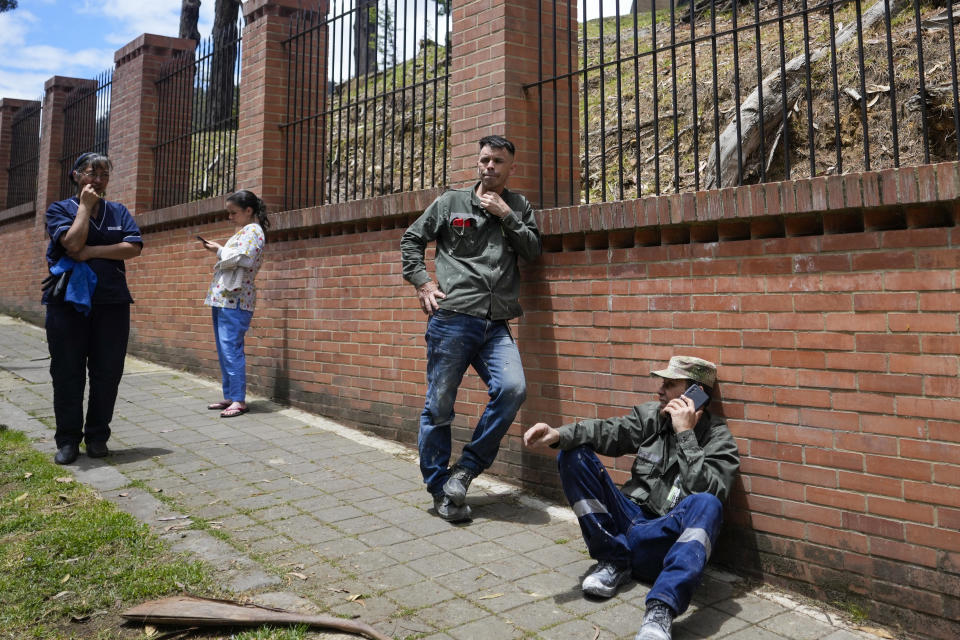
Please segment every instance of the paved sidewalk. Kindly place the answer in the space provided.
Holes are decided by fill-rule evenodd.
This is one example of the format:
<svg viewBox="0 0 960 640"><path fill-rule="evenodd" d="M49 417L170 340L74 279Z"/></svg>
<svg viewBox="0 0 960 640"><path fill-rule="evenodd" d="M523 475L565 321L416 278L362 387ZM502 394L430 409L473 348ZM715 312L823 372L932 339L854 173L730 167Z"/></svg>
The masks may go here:
<svg viewBox="0 0 960 640"><path fill-rule="evenodd" d="M311 415L252 398L250 414L226 421L204 406L219 397L219 384L130 357L121 386L109 445L115 453L103 461L82 457L69 469L82 481L145 522L176 550L190 550L215 567L227 588L276 605L359 617L392 637L449 640L525 638L593 640L632 639L642 618L648 585L632 583L609 601L586 600L578 584L591 565L576 523L567 507L547 504L504 484L479 478L471 488L472 524L452 526L427 512L432 503L421 482L414 452ZM674 638L728 638L732 640L852 640L876 637L847 627L835 616L797 603L769 588L751 589L735 576L710 570L687 613L676 621ZM0 423L28 433L39 450L54 455L52 396L43 330L0 314ZM347 635L316 633L313 638L355 638ZM205 523L207 531L187 528L194 521Z"/></svg>

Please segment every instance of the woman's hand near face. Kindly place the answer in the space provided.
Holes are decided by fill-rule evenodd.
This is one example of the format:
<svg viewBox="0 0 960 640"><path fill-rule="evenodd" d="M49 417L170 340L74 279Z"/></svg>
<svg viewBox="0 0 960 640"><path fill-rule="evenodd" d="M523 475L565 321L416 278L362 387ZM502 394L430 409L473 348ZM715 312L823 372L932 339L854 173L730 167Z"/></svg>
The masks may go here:
<svg viewBox="0 0 960 640"><path fill-rule="evenodd" d="M80 205L86 208L91 213L101 198L92 184L85 184L80 192L79 201Z"/></svg>

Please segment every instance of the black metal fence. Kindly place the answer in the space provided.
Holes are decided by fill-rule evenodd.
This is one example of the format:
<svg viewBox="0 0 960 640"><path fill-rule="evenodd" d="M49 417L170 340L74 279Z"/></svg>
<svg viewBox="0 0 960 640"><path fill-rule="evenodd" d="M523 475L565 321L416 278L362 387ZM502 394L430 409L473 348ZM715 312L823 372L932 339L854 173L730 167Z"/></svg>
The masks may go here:
<svg viewBox="0 0 960 640"><path fill-rule="evenodd" d="M237 23L200 41L195 51L177 58L166 66L156 84L160 106L158 114L158 143L154 146L155 168L153 208L162 208L232 192L235 188L236 176L239 90L243 20L242 16Z"/></svg>
<svg viewBox="0 0 960 640"><path fill-rule="evenodd" d="M106 70L91 80L89 86L75 88L64 104L64 124L63 153L60 158L61 175L59 197L65 199L76 193L76 186L70 181L70 171L77 157L83 153L94 152L106 155L109 149L110 112L112 87L113 67Z"/></svg>
<svg viewBox="0 0 960 640"><path fill-rule="evenodd" d="M286 122L282 125L285 148L285 208L292 209L438 186L446 183L448 162L447 91L449 74L451 17L449 0L333 0L327 15L304 11L292 22L289 37L285 40L289 69Z"/></svg>
<svg viewBox="0 0 960 640"><path fill-rule="evenodd" d="M10 208L36 200L39 159L40 133L42 110L42 99L36 102L21 107L14 116L11 125L11 155L8 170L8 186L6 208Z"/></svg>
<svg viewBox="0 0 960 640"><path fill-rule="evenodd" d="M562 40L544 41L547 59L579 58L579 69L569 74L552 74L548 64L541 64L540 80L524 88L539 93L545 110L574 74L580 87L580 167L580 184L571 186L571 202L622 200L650 195L914 165L958 159L958 102L955 10L949 2L924 4L916 0L753 0L694 0L695 4L629 14L630 2L617 2L612 12L588 15L583 7L610 4L581 2L579 45L563 46ZM552 0L543 0L541 15L549 23ZM565 3L552 20L563 22ZM548 167L557 163L545 155L541 160ZM550 34L550 24L541 24L541 34Z"/></svg>

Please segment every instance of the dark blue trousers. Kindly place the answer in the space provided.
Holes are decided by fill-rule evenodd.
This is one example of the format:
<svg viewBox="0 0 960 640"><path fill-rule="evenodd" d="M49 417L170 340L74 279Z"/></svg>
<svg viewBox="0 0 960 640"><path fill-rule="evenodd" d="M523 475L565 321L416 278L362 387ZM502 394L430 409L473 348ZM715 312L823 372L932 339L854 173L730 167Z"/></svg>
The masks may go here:
<svg viewBox="0 0 960 640"><path fill-rule="evenodd" d="M572 450L559 452L558 463L563 489L577 517L591 557L597 560L611 562L621 567L629 566L636 578L653 584L646 601L655 599L666 603L679 615L687 609L694 590L699 583L722 523L722 504L716 496L706 493L689 495L682 500L666 515L659 517L633 502L615 486L602 463L589 447L582 446Z"/></svg>
<svg viewBox="0 0 960 640"><path fill-rule="evenodd" d="M50 371L53 384L56 427L55 441L58 448L66 444L78 444L85 439L87 443L105 443L111 435L110 427L127 349L130 321L130 304L94 304L88 317L76 310L72 304L48 304L45 324L48 346L51 358ZM89 372L90 388L85 421L83 417L83 403L86 379Z"/></svg>

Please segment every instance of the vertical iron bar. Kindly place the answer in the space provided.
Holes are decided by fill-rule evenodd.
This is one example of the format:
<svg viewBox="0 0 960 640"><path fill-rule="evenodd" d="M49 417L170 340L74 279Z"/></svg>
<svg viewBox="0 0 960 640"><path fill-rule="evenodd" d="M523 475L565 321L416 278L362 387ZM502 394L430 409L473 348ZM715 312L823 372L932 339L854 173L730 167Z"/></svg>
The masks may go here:
<svg viewBox="0 0 960 640"><path fill-rule="evenodd" d="M623 155L622 151L623 147L622 93L622 81L621 77L622 63L622 58L620 28L620 1L616 0L615 5L615 25L616 35L615 39L616 47L616 93L617 115L617 147L618 169L618 200L624 200L624 176Z"/></svg>
<svg viewBox="0 0 960 640"><path fill-rule="evenodd" d="M713 99L715 151L714 184L709 186L716 188L722 187L721 172L720 126L719 115L719 101L718 88L717 47L716 10L716 0L711 0L710 4L711 10L711 32Z"/></svg>
<svg viewBox="0 0 960 640"><path fill-rule="evenodd" d="M891 131L893 139L893 148L894 166L899 168L899 138L897 108L893 55L892 30L889 0L884 0L885 22L887 53L887 69L889 86L891 115ZM951 58L954 64L955 71L955 54L952 37L953 33L952 15L948 21L951 44ZM956 100L956 76L954 72L954 96ZM952 3L947 3L948 13L952 13ZM955 103L954 115L955 123L958 116Z"/></svg>
<svg viewBox="0 0 960 640"><path fill-rule="evenodd" d="M693 6L689 4L690 8L690 52L692 120L694 183L694 189L699 191L700 187L699 158L699 108L697 90L696 51L696 33L695 29L696 17L693 13Z"/></svg>
<svg viewBox="0 0 960 640"><path fill-rule="evenodd" d="M744 179L742 132L741 99L739 56L739 28L738 23L739 3L735 1L732 5L732 33L733 45L732 49L733 57L734 89L735 106L734 113L737 135L737 185L743 185Z"/></svg>
<svg viewBox="0 0 960 640"><path fill-rule="evenodd" d="M670 2L670 39L672 98L672 108L673 114L672 118L673 132L674 185L674 189L677 194L680 190L679 163L679 157L680 153L678 104L677 87L677 75L676 71L677 61L676 20L675 7L675 3Z"/></svg>
<svg viewBox="0 0 960 640"><path fill-rule="evenodd" d="M553 65L553 147L554 159L553 163L554 177L553 181L554 189L554 193L553 206L559 205L559 183L560 179L559 164L560 157L559 150L559 111L558 106L559 94L559 90L557 77L558 73L558 57L559 53L558 46L558 26L557 28L558 16L556 2L553 2L553 9L552 17L553 29L553 53L552 57Z"/></svg>
<svg viewBox="0 0 960 640"><path fill-rule="evenodd" d="M958 96L958 73L955 35L954 28L954 16L952 8L952 2L947 2L947 9L948 39L950 47L951 78L953 109L954 127L954 137L957 144L957 148L958 158L960 158L960 101L960 96ZM895 100L893 83L891 80L891 101ZM890 35L889 22L887 32L889 40ZM897 128L894 125L894 133L896 137Z"/></svg>
<svg viewBox="0 0 960 640"><path fill-rule="evenodd" d="M651 73L653 106L652 105L654 146L653 148L654 168L655 194L661 195L660 183L659 118L659 105L657 49L657 33L656 12L655 3L651 1L651 14L652 56L651 61L652 69Z"/></svg>
<svg viewBox="0 0 960 640"><path fill-rule="evenodd" d="M589 140L589 129L590 123L589 118L588 71L587 73L588 63L587 53L588 45L587 14L586 3L583 3L583 18L582 23L583 39L583 80L581 84L582 88L583 102L583 133L584 143L583 147L584 167L584 174L583 179L586 204L590 202L590 163Z"/></svg>
<svg viewBox="0 0 960 640"><path fill-rule="evenodd" d="M838 70L837 65L836 35L835 10L836 0L830 0L829 21L830 38L831 60L831 74L833 90L834 132L836 155L836 174L843 174L842 166L843 162L842 155L841 137L840 128Z"/></svg>
<svg viewBox="0 0 960 640"><path fill-rule="evenodd" d="M922 110L921 118L924 149L924 162L928 164L930 162L927 102L927 94L925 86L925 65L923 53L922 23L920 12L920 4L919 0L913 2L915 21L915 25L917 48L919 87L920 89L920 102ZM858 14L858 22L859 18L860 0L857 0ZM865 109L866 96L862 91ZM864 138L866 143L867 138L865 130ZM867 168L869 171L869 164Z"/></svg>
<svg viewBox="0 0 960 640"><path fill-rule="evenodd" d="M544 197L544 177L543 173L544 155L543 139L544 129L543 104L543 93L544 89L543 80L543 40L542 35L543 27L542 23L543 11L543 3L539 0L538 5L537 36L538 52L537 69L537 78L539 83L537 88L538 112L538 201L541 208L545 208ZM556 155L556 148L554 152Z"/></svg>
<svg viewBox="0 0 960 640"><path fill-rule="evenodd" d="M807 111L808 152L810 157L810 177L816 177L815 134L813 119L812 96L812 66L810 58L809 25L809 13L807 0L802 0L802 11L804 44L806 92L805 98Z"/></svg>
<svg viewBox="0 0 960 640"><path fill-rule="evenodd" d="M789 142L789 115L791 108L787 103L786 86L787 80L786 73L784 19L784 13L783 0L778 0L778 22L780 46L779 45L780 61L781 97L783 115L782 116L784 163L784 178L789 179L791 175L790 163Z"/></svg>
<svg viewBox="0 0 960 640"><path fill-rule="evenodd" d="M861 0L856 0L856 16L858 27L857 35L858 47L858 71L860 79L860 93L861 97L860 104L861 117L863 129L864 153L864 167L868 172L871 168L868 119L867 106L866 108L867 98L865 80L865 76L866 70L864 52L864 45L862 33L862 9ZM922 69L921 63L921 86L923 86ZM918 55L922 58L922 52L918 47ZM919 39L920 25L918 21L917 26ZM919 2L915 2L915 7L919 6Z"/></svg>
<svg viewBox="0 0 960 640"><path fill-rule="evenodd" d="M281 130L284 138L284 208L288 210L296 208L292 195L294 163L292 162L291 137L291 124L295 118L292 111L294 86L292 80L294 73L294 64L297 58L295 52L298 43L295 38L294 33L300 30L303 18L303 13L295 15L288 28L288 41L285 46L287 57L287 94L285 108L285 122L289 125Z"/></svg>
<svg viewBox="0 0 960 640"><path fill-rule="evenodd" d="M449 61L452 60L452 48L453 44L452 39L446 36L451 33L451 24L452 2L445 15L446 19L445 25L445 58L448 62L445 64L444 83L444 107L443 116L444 120L443 131L443 146L444 150L443 169L443 179L442 184L446 186L447 180L447 173L449 153L449 136L447 128L448 124L449 104L449 86L450 68Z"/></svg>
<svg viewBox="0 0 960 640"><path fill-rule="evenodd" d="M606 164L606 116L605 93L605 65L604 36L605 28L603 11L601 2L600 8L598 37L599 51L599 79L600 95L599 99L600 105L600 135L601 159L600 163L601 177L601 202L607 201Z"/></svg>
<svg viewBox="0 0 960 640"><path fill-rule="evenodd" d="M641 145L640 141L641 133L639 90L640 61L639 54L639 34L638 17L639 11L633 11L633 39L634 43L633 52L634 101L635 123L635 143L634 148L636 167L636 196L639 200L642 196L641 170L642 164Z"/></svg>
<svg viewBox="0 0 960 640"><path fill-rule="evenodd" d="M758 104L762 106L764 103L764 87L763 82L765 78L762 62L761 37L759 5L760 0L754 0L755 40L755 47L757 71L757 78ZM765 135L760 135L760 182L766 182L766 142ZM761 132L765 132L764 123L764 108L758 109L759 127Z"/></svg>

